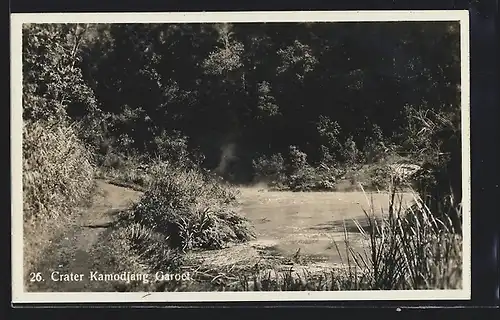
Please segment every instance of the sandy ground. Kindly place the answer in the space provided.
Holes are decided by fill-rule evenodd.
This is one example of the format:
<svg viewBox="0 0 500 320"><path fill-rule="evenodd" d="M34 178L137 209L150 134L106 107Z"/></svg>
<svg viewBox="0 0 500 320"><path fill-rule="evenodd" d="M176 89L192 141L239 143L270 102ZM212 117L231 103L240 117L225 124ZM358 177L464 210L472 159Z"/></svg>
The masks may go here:
<svg viewBox="0 0 500 320"><path fill-rule="evenodd" d="M363 209L368 210L373 207L378 215L388 211L389 197L387 193L339 192L270 192L256 188L240 188L241 194L240 200L243 214L251 220L257 232L257 242L268 247L268 249L286 257L293 255L300 249L300 254L314 261L321 262L340 263L341 259L333 242L335 240L343 253L345 249L343 242L345 238L344 223L351 243L357 243L361 247L365 245L353 219L359 222L361 226L366 227L367 222ZM408 203L411 199L411 195L402 195L404 201Z"/></svg>

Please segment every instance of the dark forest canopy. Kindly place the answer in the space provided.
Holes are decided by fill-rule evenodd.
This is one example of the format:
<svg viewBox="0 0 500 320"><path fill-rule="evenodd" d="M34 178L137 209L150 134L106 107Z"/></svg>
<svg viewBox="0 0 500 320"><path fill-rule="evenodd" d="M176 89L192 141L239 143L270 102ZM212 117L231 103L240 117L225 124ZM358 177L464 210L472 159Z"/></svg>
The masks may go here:
<svg viewBox="0 0 500 320"><path fill-rule="evenodd" d="M391 145L401 152L417 152L427 144L412 116L429 110L460 119L460 51L458 22L370 22L366 23L266 23L216 24L39 24L25 25L23 36L23 80L24 116L26 120L50 117L68 117L83 123L88 140L103 153L109 152L111 145L117 153L160 155L167 158L186 152L201 151L205 156L204 167L232 173L236 180L249 180L252 175L252 160L261 155L288 154L291 145L306 153L310 164L317 164L327 158L339 163L347 161L346 150L354 146L363 156L363 161L370 161L369 153L382 144L385 148Z"/></svg>

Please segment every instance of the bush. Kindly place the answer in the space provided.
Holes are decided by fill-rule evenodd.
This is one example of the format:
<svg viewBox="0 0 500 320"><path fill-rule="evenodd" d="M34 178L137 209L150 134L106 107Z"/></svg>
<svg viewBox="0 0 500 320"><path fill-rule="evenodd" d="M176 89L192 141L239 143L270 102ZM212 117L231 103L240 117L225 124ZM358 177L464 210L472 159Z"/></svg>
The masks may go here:
<svg viewBox="0 0 500 320"><path fill-rule="evenodd" d="M128 187L140 190L149 186L153 179L153 173L151 170L155 167L157 163L168 163L187 170L199 168L204 159L204 155L198 150L189 150L187 144L187 138L175 132L171 135L167 134L165 130L160 135L155 138L155 144L151 153L140 153L136 149L124 147L127 136L122 134L118 140L111 138L107 139L101 143L101 147L98 152L99 158L99 170L98 174L99 178L107 179L111 183Z"/></svg>
<svg viewBox="0 0 500 320"><path fill-rule="evenodd" d="M181 169L166 163L158 163L151 169L154 179L142 198L133 208L133 220L163 235L171 247L180 249L184 251L195 248L221 248L232 242L241 242L249 240L254 236L248 220L238 214L236 196L234 191L214 178L195 169Z"/></svg>
<svg viewBox="0 0 500 320"><path fill-rule="evenodd" d="M330 170L321 168L315 168L308 165L298 170L290 176L287 180L287 186L289 190L294 191L322 191L335 190L335 173Z"/></svg>
<svg viewBox="0 0 500 320"><path fill-rule="evenodd" d="M288 190L295 191L321 191L334 190L335 188L336 177L338 176L338 171L323 164L317 167L314 167L309 164L307 160L307 155L294 146L290 146L290 156L288 165L286 170L287 174L285 185Z"/></svg>
<svg viewBox="0 0 500 320"><path fill-rule="evenodd" d="M156 149L156 151L161 158L167 160L172 163L175 163L179 165L188 165L192 160L192 155L188 148L188 136L183 136L180 132L174 131L173 133L169 133L164 130L159 135L154 138L154 142Z"/></svg>
<svg viewBox="0 0 500 320"><path fill-rule="evenodd" d="M413 188L417 180L416 178L419 166L413 162L414 159L407 159L395 153L385 155L385 159L382 159L374 163L367 164L363 166L358 170L352 171L349 174L353 176L354 183L361 183L363 188L371 190L381 190L390 191L392 186L400 190L405 190Z"/></svg>
<svg viewBox="0 0 500 320"><path fill-rule="evenodd" d="M369 171L370 187L376 190L388 190L391 175L390 168L387 164L376 164L372 166L371 165Z"/></svg>
<svg viewBox="0 0 500 320"><path fill-rule="evenodd" d="M349 166L354 166L359 163L361 153L356 144L353 137L349 136L346 140L342 149L341 153L342 157L345 161L345 163Z"/></svg>
<svg viewBox="0 0 500 320"><path fill-rule="evenodd" d="M113 165L102 165L98 170L98 177L107 180L113 184L131 188L137 190L142 191L150 185L153 179L151 169L153 165L143 163L147 161L142 161L142 159L134 157L130 157L126 158L116 154L110 154L105 158L109 160L108 164L115 164Z"/></svg>
<svg viewBox="0 0 500 320"><path fill-rule="evenodd" d="M287 170L288 174L293 174L308 166L307 155L305 152L301 151L298 147L294 146L290 146L289 149L289 157L287 166Z"/></svg>
<svg viewBox="0 0 500 320"><path fill-rule="evenodd" d="M61 123L46 121L26 122L23 127L23 196L24 216L25 220L38 219L53 219L63 214L67 214L84 199L87 198L93 186L93 179L95 168L92 155L80 141L73 127Z"/></svg>
<svg viewBox="0 0 500 320"><path fill-rule="evenodd" d="M255 181L258 182L266 181L267 182L274 182L278 183L284 181L285 169L284 159L280 152L269 157L265 156L261 156L251 162L255 173Z"/></svg>
<svg viewBox="0 0 500 320"><path fill-rule="evenodd" d="M255 182L267 182L270 188L274 190L309 191L321 191L334 190L336 178L339 174L338 170L324 163L321 164L317 167L312 167L307 161L307 155L295 146L290 146L289 151L289 157L286 162L280 152L269 157L263 156L253 160L253 166L255 173Z"/></svg>

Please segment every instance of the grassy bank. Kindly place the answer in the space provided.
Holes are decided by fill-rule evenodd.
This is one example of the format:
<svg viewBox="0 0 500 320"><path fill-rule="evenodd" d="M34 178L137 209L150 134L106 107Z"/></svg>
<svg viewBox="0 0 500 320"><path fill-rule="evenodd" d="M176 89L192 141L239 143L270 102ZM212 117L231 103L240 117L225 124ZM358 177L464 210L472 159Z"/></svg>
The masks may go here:
<svg viewBox="0 0 500 320"><path fill-rule="evenodd" d="M45 250L50 244L52 239L56 238L75 218L79 213L78 207L88 205L94 188L94 179L95 167L92 155L78 137L75 130L72 126L59 122L40 121L25 123L23 127L23 190L24 266L25 274L34 271Z"/></svg>

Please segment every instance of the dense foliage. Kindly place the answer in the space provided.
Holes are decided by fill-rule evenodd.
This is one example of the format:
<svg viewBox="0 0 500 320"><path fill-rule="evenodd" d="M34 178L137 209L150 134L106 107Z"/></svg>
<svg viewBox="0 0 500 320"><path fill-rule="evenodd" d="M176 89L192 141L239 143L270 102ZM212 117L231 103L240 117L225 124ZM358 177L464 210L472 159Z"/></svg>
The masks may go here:
<svg viewBox="0 0 500 320"><path fill-rule="evenodd" d="M395 154L425 165L432 173L421 188L431 201L453 194L455 202L459 202L460 192L449 189L460 190L460 107L460 77L459 24L452 22L387 22L381 23L274 23L198 24L71 24L25 25L23 41L23 91L25 119L69 118L80 124L80 137L93 147L100 165L115 165L124 159L140 156L154 156L181 164L187 160L219 173L228 180L239 183L252 182L266 174L282 179L285 175L285 185L296 190L331 189L344 168L377 162L387 155ZM433 183L444 187L429 187Z"/></svg>
<svg viewBox="0 0 500 320"><path fill-rule="evenodd" d="M412 122L407 110L459 112L459 97L460 73L458 24L440 22L424 23L398 22L397 28L391 23L313 23L291 24L279 23L257 24L164 24L160 25L124 24L76 26L71 25L29 26L25 27L25 99L56 100L54 114L66 100L72 102L65 105L67 114L75 118L85 116L99 109L101 118L107 120L101 131L103 144L113 143L115 148L170 154L184 143L191 149L201 148L206 157L204 165L234 175L235 180L249 179L252 175L252 160L256 154L288 153L289 146L294 145L307 154L311 162L318 162L329 156L338 161L348 161L352 156L369 158L370 149L382 143L395 143L408 152L418 145L418 127L411 131ZM25 112L27 118L52 111L33 103ZM353 148L363 151L366 155L348 154Z"/></svg>

